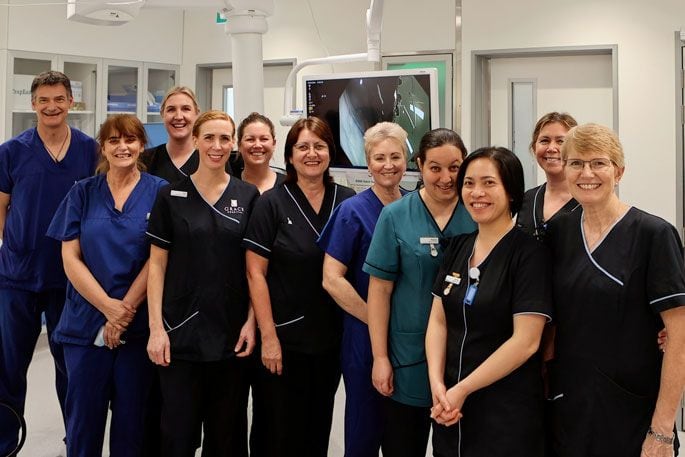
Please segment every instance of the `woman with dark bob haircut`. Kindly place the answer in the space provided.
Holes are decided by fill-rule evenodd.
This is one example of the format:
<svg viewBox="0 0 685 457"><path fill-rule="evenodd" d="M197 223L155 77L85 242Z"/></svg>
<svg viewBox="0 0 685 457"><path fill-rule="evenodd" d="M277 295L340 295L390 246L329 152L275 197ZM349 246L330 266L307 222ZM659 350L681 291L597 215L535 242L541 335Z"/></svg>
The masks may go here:
<svg viewBox="0 0 685 457"><path fill-rule="evenodd" d="M287 135L284 153L287 175L285 183L265 192L257 202L244 239L249 290L261 336L261 366L255 382L254 399L254 419L269 435L250 449L255 456L305 455L323 457L327 456L334 400L341 373L339 352L341 335L341 313L322 285L324 253L315 243L334 210L342 201L354 194L352 190L332 182L328 170L331 156L334 152L333 136L327 124L319 119L311 117L296 122Z"/></svg>
<svg viewBox="0 0 685 457"><path fill-rule="evenodd" d="M437 424L433 431L433 454L439 457L457 454L463 457L496 456L534 457L543 455L544 441L542 415L543 393L539 359L536 355L545 322L551 319L551 293L547 252L542 244L516 227L512 218L520 208L523 195L523 173L521 163L512 152L504 148L492 147L477 150L465 159L458 174L457 187L461 198L478 228L476 232L455 237L448 247L433 287L433 302L426 338L426 351L433 403L431 416Z"/></svg>

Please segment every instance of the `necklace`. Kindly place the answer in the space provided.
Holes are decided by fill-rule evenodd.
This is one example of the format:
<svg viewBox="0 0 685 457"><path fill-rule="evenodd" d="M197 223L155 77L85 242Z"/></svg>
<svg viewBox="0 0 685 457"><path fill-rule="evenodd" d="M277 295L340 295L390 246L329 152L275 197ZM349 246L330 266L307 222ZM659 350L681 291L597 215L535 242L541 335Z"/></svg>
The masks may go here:
<svg viewBox="0 0 685 457"><path fill-rule="evenodd" d="M62 155L64 147L68 138L70 135L70 130L68 126L67 127L67 131L63 140L56 154L54 153L50 150L45 142L43 142L43 144L46 150L55 163L57 163Z"/></svg>

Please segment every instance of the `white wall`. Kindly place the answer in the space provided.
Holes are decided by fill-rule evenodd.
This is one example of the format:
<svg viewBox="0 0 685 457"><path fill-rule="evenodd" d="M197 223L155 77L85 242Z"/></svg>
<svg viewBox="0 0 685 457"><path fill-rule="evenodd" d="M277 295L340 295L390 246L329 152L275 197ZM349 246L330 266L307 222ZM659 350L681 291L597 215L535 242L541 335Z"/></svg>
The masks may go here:
<svg viewBox="0 0 685 457"><path fill-rule="evenodd" d="M63 54L143 61L174 64L180 64L182 59L183 19L183 11L179 9L143 9L135 20L120 26L107 27L82 24L66 20L66 4L51 6L17 6L9 8L7 27L7 49ZM2 11L0 11L0 49L3 43ZM10 3L23 4L23 1L11 0Z"/></svg>
<svg viewBox="0 0 685 457"><path fill-rule="evenodd" d="M268 19L269 31L263 36L263 56L265 60L292 59L302 60L330 55L366 52L365 12L370 4L370 0L309 0L275 0L275 14ZM455 0L428 0L419 2L404 0L385 0L382 50L386 53L406 52L426 50L450 50L455 48ZM214 24L216 9L193 9L186 11L186 22L181 73L181 82L194 87L196 64L231 62L231 46L223 26ZM370 70L374 68L371 63L358 63L313 67L306 70L306 74ZM311 12L307 4L311 5Z"/></svg>
<svg viewBox="0 0 685 457"><path fill-rule="evenodd" d="M675 222L676 213L675 184L676 155L675 106L675 66L674 32L685 26L685 3L679 0L662 0L653 5L642 0L579 0L561 3L538 0L462 0L463 26L462 33L463 83L463 119L462 130L468 145L471 128L469 114L471 110L471 52L475 50L618 44L619 128L627 159L627 170L621 186L621 198L631 204Z"/></svg>

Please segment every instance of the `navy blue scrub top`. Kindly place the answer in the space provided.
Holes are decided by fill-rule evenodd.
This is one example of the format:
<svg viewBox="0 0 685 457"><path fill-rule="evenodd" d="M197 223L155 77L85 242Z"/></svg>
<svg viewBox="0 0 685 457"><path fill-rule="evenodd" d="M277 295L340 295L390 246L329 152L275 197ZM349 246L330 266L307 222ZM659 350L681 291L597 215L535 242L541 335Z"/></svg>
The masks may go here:
<svg viewBox="0 0 685 457"><path fill-rule="evenodd" d="M165 187L160 191L149 221L148 234L153 244L169 252L164 285L162 311L165 328L169 336L173 358L192 361L211 361L226 360L234 356L234 348L248 313L249 297L245 267L245 252L241 244L255 202L259 195L256 187L232 176L222 195L214 205L209 204L197 190L191 177Z"/></svg>
<svg viewBox="0 0 685 457"><path fill-rule="evenodd" d="M284 348L301 353L320 354L334 349L340 344L341 328L341 311L322 286L323 250L317 246L316 241L333 211L341 202L355 194L352 189L332 183L326 184L324 198L318 215L296 183L286 183L264 193L257 203L243 244L246 248L269 260L266 280L268 285L274 322L280 343Z"/></svg>
<svg viewBox="0 0 685 457"><path fill-rule="evenodd" d="M93 139L78 130L72 128L70 145L64 158L57 163L52 159L39 136L36 129L32 128L0 145L0 192L12 195L5 224L0 251L0 286L36 292L48 289L62 289L67 286L61 258L61 243L44 235L59 204L76 181L93 175L98 159L98 145Z"/></svg>
<svg viewBox="0 0 685 457"><path fill-rule="evenodd" d="M158 191L167 182L159 178L143 172L120 212L116 207L104 173L84 180L74 185L60 205L46 234L57 241L79 240L84 263L110 298L120 299L124 297L149 257L149 239L145 234L150 213ZM91 304L68 281L65 307L53 337L56 342L86 345L92 344L100 327L106 323L106 317ZM147 305L142 303L122 339L141 338L146 337L148 332Z"/></svg>

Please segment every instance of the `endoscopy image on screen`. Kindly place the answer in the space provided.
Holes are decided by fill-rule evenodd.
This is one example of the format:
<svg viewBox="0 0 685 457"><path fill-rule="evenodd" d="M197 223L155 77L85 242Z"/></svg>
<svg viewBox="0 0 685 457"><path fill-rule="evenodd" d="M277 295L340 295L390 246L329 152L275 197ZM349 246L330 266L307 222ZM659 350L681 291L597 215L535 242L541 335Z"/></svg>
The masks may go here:
<svg viewBox="0 0 685 457"><path fill-rule="evenodd" d="M430 109L430 80L428 74L420 75L382 76L307 81L307 115L323 118L329 123L336 139L337 155L332 160L331 167L366 167L363 135L368 128L379 122L386 121L397 123L407 131L409 158L417 150L421 137L431 128ZM416 169L415 164L409 163L410 169Z"/></svg>

